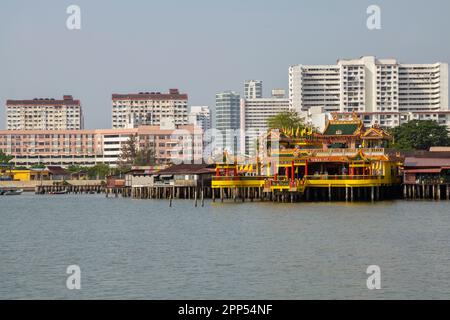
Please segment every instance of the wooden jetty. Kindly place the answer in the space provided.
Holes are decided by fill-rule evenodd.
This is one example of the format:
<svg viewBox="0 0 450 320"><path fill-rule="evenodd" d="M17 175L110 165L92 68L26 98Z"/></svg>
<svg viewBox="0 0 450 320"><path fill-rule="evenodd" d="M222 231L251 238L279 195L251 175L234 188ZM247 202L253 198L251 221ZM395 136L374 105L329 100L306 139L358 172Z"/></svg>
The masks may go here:
<svg viewBox="0 0 450 320"><path fill-rule="evenodd" d="M99 194L100 193L105 192L105 185L101 183L84 184L84 183L80 184L76 184L70 183L66 181L59 182L54 182L50 185L46 184L39 184L35 186L35 194L53 194L57 193L78 194L90 194L95 193Z"/></svg>
<svg viewBox="0 0 450 320"><path fill-rule="evenodd" d="M403 173L403 197L406 199L420 199L443 200L450 200L450 152L427 152L422 154L414 156L410 156L405 158Z"/></svg>

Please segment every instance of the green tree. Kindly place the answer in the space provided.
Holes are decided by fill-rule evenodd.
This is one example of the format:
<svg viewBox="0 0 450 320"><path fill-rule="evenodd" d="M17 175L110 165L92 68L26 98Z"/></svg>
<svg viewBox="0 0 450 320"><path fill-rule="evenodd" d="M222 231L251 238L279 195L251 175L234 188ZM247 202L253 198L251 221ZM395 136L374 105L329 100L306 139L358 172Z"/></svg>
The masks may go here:
<svg viewBox="0 0 450 320"><path fill-rule="evenodd" d="M140 166L144 166L153 165L156 163L154 149L150 147L150 145L147 141L143 146L142 144L140 148L137 152L135 160L133 164L133 165Z"/></svg>
<svg viewBox="0 0 450 320"><path fill-rule="evenodd" d="M121 154L119 160L119 166L122 168L131 167L136 157L137 151L138 151L136 135L132 135L124 144L122 144Z"/></svg>
<svg viewBox="0 0 450 320"><path fill-rule="evenodd" d="M435 146L449 146L450 144L449 132L446 126L439 125L436 121L430 120L413 120L391 129L391 134L394 136L393 147L402 150L429 150L430 147Z"/></svg>
<svg viewBox="0 0 450 320"><path fill-rule="evenodd" d="M85 168L81 166L77 165L69 165L67 169L70 173L77 173L84 170Z"/></svg>
<svg viewBox="0 0 450 320"><path fill-rule="evenodd" d="M2 151L0 149L0 164L5 165L9 164L9 162L15 157L8 155L7 155Z"/></svg>
<svg viewBox="0 0 450 320"><path fill-rule="evenodd" d="M271 117L267 120L267 124L269 128L270 129L293 128L298 128L302 129L305 128L305 124L303 120L299 116L296 112L292 111L285 111Z"/></svg>
<svg viewBox="0 0 450 320"><path fill-rule="evenodd" d="M111 173L111 168L106 164L95 164L97 165L90 167L84 169L88 172L87 173L89 178L92 179L103 179Z"/></svg>
<svg viewBox="0 0 450 320"><path fill-rule="evenodd" d="M151 165L155 164L155 154L153 149L148 142L146 142L140 146L136 135L132 135L127 142L122 145L121 155L119 161L119 167L122 169L129 168L132 166L140 166Z"/></svg>
<svg viewBox="0 0 450 320"><path fill-rule="evenodd" d="M44 164L38 163L40 164L34 164L29 167L32 169L44 169L46 166Z"/></svg>

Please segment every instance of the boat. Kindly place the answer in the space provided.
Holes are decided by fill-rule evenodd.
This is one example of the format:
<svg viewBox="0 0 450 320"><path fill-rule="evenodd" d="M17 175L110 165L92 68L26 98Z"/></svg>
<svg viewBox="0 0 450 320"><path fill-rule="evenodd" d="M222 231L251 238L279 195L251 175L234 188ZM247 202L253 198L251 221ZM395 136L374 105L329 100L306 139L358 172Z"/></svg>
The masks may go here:
<svg viewBox="0 0 450 320"><path fill-rule="evenodd" d="M3 195L7 196L10 195L20 195L24 192L23 191L22 189L7 189L3 191Z"/></svg>
<svg viewBox="0 0 450 320"><path fill-rule="evenodd" d="M54 195L58 195L67 194L67 190L60 190L62 191L57 191L49 192L48 194Z"/></svg>

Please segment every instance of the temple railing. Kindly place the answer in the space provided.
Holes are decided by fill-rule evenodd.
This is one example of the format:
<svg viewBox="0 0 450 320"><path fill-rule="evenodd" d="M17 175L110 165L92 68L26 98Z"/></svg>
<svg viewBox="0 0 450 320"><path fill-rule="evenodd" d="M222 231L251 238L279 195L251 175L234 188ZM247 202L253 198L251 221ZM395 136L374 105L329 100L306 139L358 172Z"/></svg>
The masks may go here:
<svg viewBox="0 0 450 320"><path fill-rule="evenodd" d="M386 154L386 148L331 148L326 150L320 149L299 149L299 152L313 153L317 156L352 156L360 151L364 153L365 155L370 156L377 156ZM280 153L276 154L280 157L282 157L285 155L290 154L290 151L280 150Z"/></svg>
<svg viewBox="0 0 450 320"><path fill-rule="evenodd" d="M270 178L266 176L213 176L212 179L214 181L241 181L260 180L264 180L268 178Z"/></svg>
<svg viewBox="0 0 450 320"><path fill-rule="evenodd" d="M322 180L383 180L385 176L377 175L309 175L304 177L305 179L309 181Z"/></svg>

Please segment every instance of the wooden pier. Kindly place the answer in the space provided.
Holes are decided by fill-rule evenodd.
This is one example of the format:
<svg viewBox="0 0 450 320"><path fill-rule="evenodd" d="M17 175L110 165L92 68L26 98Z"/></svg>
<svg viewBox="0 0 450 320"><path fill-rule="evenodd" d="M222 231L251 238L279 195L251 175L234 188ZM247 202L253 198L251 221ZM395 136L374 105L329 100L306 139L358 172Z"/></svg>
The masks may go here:
<svg viewBox="0 0 450 320"><path fill-rule="evenodd" d="M124 197L130 197L136 199L190 199L213 198L213 193L211 187L177 186L153 186L149 187L128 187L118 191L111 190L111 192L116 194L120 194Z"/></svg>
<svg viewBox="0 0 450 320"><path fill-rule="evenodd" d="M35 188L35 194L50 194L57 193L78 194L99 194L105 191L105 187L100 184L88 185L76 185L60 183L56 183L52 185L37 185Z"/></svg>
<svg viewBox="0 0 450 320"><path fill-rule="evenodd" d="M131 187L107 191L110 195L128 197L135 199L163 199L167 200L178 199L201 200L206 199L210 199L214 202L218 201L222 202L226 201L239 202L267 201L284 203L291 202L345 201L349 202L360 201L377 201L393 199L400 199L402 195L400 186L395 186L349 187L306 187L303 191L273 190L262 187L224 187L220 188L202 187L170 186L154 186L150 187Z"/></svg>
<svg viewBox="0 0 450 320"><path fill-rule="evenodd" d="M437 183L427 184L423 183L421 184L403 184L403 198L406 199L417 200L421 199L426 200L426 199L431 200L450 200L450 183Z"/></svg>

